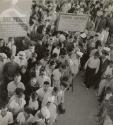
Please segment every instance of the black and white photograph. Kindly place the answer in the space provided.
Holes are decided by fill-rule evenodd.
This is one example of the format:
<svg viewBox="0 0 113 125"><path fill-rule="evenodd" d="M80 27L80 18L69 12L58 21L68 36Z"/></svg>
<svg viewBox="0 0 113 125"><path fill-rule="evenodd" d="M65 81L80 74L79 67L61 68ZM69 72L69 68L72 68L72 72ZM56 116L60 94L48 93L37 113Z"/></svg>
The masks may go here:
<svg viewBox="0 0 113 125"><path fill-rule="evenodd" d="M0 0L0 125L113 125L113 0Z"/></svg>

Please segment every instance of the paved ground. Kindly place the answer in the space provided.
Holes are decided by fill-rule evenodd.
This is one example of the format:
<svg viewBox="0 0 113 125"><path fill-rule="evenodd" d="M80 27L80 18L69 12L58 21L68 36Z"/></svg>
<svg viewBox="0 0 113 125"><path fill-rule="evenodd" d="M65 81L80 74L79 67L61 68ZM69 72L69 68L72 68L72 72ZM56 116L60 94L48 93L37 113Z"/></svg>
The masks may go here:
<svg viewBox="0 0 113 125"><path fill-rule="evenodd" d="M73 93L70 91L66 93L66 96L65 101L67 102L65 102L67 110L66 109L66 114L59 117L58 121L57 121L56 125L97 125L97 124L96 120L95 115L97 112L97 102L94 90L88 90L84 87L82 86L83 80L80 75L74 80L74 91Z"/></svg>

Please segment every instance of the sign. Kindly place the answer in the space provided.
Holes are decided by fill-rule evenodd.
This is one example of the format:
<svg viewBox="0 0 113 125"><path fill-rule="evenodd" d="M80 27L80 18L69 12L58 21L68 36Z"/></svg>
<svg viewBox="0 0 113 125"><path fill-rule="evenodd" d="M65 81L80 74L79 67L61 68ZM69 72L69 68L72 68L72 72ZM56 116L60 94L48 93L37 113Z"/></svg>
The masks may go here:
<svg viewBox="0 0 113 125"><path fill-rule="evenodd" d="M89 19L89 15L80 15L70 14L60 13L59 18L58 25L58 29L57 27L58 31L74 31L72 32L77 31L83 32L85 29Z"/></svg>
<svg viewBox="0 0 113 125"><path fill-rule="evenodd" d="M27 34L27 30L26 19L23 17L0 17L0 38L11 37L20 37L28 35Z"/></svg>

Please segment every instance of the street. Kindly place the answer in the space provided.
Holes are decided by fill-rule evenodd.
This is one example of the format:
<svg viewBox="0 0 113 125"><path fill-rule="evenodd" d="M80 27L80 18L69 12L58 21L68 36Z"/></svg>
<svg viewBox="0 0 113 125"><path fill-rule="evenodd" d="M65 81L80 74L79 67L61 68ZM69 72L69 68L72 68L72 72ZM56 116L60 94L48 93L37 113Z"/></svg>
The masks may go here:
<svg viewBox="0 0 113 125"><path fill-rule="evenodd" d="M58 118L58 119L55 125L97 125L95 114L97 113L97 109L98 105L97 104L97 100L95 95L95 91L93 90L87 90L84 86L83 88L82 82L83 84L83 78L82 80L81 75L78 75L76 79L75 77L74 84L74 92L72 93L71 89L67 92L66 93L65 99L66 113Z"/></svg>

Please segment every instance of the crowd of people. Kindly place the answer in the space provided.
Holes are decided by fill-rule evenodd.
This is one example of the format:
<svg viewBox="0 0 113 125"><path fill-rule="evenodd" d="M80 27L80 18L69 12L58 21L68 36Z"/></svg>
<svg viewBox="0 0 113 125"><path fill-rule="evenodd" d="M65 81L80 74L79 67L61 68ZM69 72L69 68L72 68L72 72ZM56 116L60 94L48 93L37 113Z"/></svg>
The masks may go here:
<svg viewBox="0 0 113 125"><path fill-rule="evenodd" d="M77 74L81 71L85 73L83 82L88 91L91 87L97 91L97 96L99 103L98 122L102 125L112 125L113 123L113 80L113 29L112 31L113 23L113 12L112 10L113 2L108 0L98 1L100 0L83 0L59 1L61 0L52 1L48 0L45 4L41 3L37 3L37 1L33 0L32 4L30 17L29 22L29 29L26 38L17 38L9 37L7 43L2 37L0 40L0 100L2 104L0 112L0 125L53 125L57 121L57 117L62 114L66 112L64 100L65 98L65 92L70 90L71 87L73 92L73 79L76 78ZM57 31L57 24L59 12L81 14L89 14L90 18L87 26L85 32L73 32Z"/></svg>

